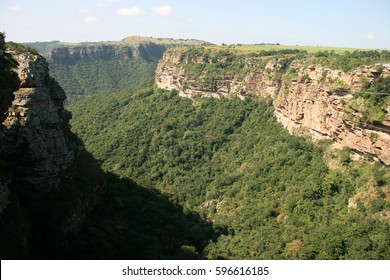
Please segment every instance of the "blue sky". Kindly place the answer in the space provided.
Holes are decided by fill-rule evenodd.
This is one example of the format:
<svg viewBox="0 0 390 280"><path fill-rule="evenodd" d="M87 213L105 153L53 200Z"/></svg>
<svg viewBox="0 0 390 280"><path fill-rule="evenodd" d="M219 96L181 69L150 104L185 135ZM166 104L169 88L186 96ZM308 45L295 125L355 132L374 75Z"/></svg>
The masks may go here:
<svg viewBox="0 0 390 280"><path fill-rule="evenodd" d="M7 40L19 42L28 42L58 40L70 42L118 40L131 35L207 40L214 43L261 43L265 42L295 45L312 45L390 49L390 0L329 0L325 1L307 0L288 1L284 0L241 0L237 1L187 0L78 0L55 1L45 0L0 0L0 31L6 31Z"/></svg>

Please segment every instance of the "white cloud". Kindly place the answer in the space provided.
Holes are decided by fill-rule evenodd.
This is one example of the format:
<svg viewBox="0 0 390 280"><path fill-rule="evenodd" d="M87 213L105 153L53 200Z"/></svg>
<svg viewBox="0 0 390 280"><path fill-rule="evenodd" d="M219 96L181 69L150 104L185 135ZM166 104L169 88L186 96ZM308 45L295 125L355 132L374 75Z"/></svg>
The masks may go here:
<svg viewBox="0 0 390 280"><path fill-rule="evenodd" d="M136 6L132 8L123 8L119 10L118 9L118 14L124 16L136 16L141 15L145 13L143 10Z"/></svg>
<svg viewBox="0 0 390 280"><path fill-rule="evenodd" d="M96 5L98 8L102 8L104 6L104 2L102 1L98 1L96 4Z"/></svg>
<svg viewBox="0 0 390 280"><path fill-rule="evenodd" d="M9 10L16 11L20 11L21 9L20 5L10 5L7 7Z"/></svg>
<svg viewBox="0 0 390 280"><path fill-rule="evenodd" d="M376 36L372 34L370 34L366 36L366 39L372 41L370 40L375 40L376 38Z"/></svg>
<svg viewBox="0 0 390 280"><path fill-rule="evenodd" d="M156 7L152 9L154 13L164 16L168 16L172 15L174 10L173 9L172 7L165 5L167 6L164 6Z"/></svg>
<svg viewBox="0 0 390 280"><path fill-rule="evenodd" d="M84 20L84 22L89 23L95 23L99 21L96 17L86 17Z"/></svg>

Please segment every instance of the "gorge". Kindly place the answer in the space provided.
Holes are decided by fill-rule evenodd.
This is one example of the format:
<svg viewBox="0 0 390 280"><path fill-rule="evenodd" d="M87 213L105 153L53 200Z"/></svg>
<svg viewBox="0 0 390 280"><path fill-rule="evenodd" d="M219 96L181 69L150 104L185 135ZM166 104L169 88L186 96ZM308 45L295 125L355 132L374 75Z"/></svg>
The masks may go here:
<svg viewBox="0 0 390 280"><path fill-rule="evenodd" d="M327 52L312 54L297 50L241 52L234 46L201 46L199 41L192 44L184 40L174 48L161 39L135 46L106 42L53 48L47 61L33 49L10 42L6 44L2 35L0 54L0 91L2 119L0 138L0 254L3 259L307 259L389 259L390 195L389 180L389 105L387 96L374 94L388 91L389 71L389 52L363 51L342 55ZM72 99L65 108L64 103L68 94Z"/></svg>

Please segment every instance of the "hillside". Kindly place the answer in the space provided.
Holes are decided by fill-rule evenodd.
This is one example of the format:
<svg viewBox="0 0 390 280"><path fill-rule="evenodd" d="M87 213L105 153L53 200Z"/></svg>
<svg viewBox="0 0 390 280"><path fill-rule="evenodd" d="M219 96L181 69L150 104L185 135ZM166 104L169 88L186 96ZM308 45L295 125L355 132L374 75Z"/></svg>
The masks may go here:
<svg viewBox="0 0 390 280"><path fill-rule="evenodd" d="M194 97L190 99L179 97L177 91L168 91L157 89L151 84L138 89L103 93L73 104L68 108L73 112L72 128L83 140L87 148L101 164L104 170L112 172L123 178L131 178L142 185L158 189L187 212L195 212L212 225L217 236L201 252L198 247L192 249L205 258L218 259L385 259L390 257L388 248L390 224L387 217L389 209L388 193L389 173L381 164L351 162L348 149L332 151L331 158L337 169L329 169L326 164L330 155L324 152L330 143L323 141L314 146L310 141L291 135L279 125L273 115L273 106L269 99L248 98L244 101L234 97L215 99ZM198 227L197 235L203 238L206 232Z"/></svg>

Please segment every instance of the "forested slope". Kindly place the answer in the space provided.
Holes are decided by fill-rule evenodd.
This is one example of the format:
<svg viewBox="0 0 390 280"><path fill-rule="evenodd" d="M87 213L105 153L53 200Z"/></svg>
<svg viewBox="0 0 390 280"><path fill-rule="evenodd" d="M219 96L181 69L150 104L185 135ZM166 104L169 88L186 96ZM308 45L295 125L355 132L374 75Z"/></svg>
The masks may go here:
<svg viewBox="0 0 390 280"><path fill-rule="evenodd" d="M61 64L54 61L50 61L51 74L57 79L59 83L67 92L67 104L72 103L85 97L93 95L97 92L132 87L136 88L141 85L146 81L153 77L157 65L157 61L147 61L141 58L137 59L123 60L120 58L113 58L109 60L80 60L69 65L65 64Z"/></svg>
<svg viewBox="0 0 390 280"><path fill-rule="evenodd" d="M104 170L112 172L123 178L131 178L141 185L157 189L183 208L185 212L195 212L213 225L214 235L202 227L192 228L191 232L210 242L205 248L199 245L189 249L206 258L247 259L390 259L389 213L388 188L389 180L388 171L378 163L362 163L349 160L349 149L325 151L330 142L324 141L314 144L303 138L289 135L274 119L272 103L266 99L248 98L244 101L237 98L223 98L219 100L207 98L182 99L176 92L160 90L149 84L138 89L104 93L93 98L87 98L70 106L73 115L72 128L83 140L87 148L100 163ZM327 166L331 162L332 170Z"/></svg>

